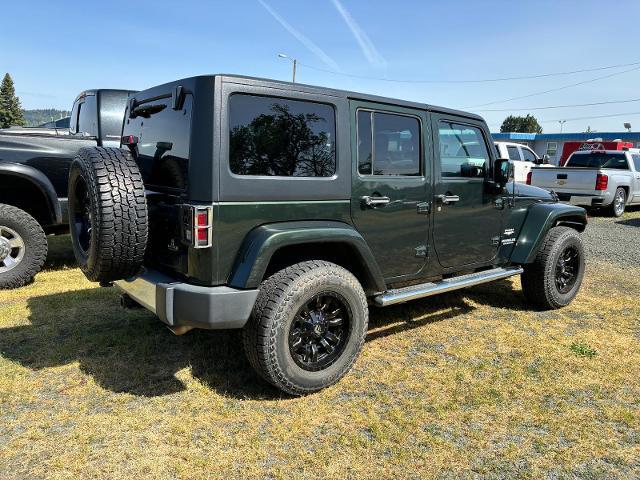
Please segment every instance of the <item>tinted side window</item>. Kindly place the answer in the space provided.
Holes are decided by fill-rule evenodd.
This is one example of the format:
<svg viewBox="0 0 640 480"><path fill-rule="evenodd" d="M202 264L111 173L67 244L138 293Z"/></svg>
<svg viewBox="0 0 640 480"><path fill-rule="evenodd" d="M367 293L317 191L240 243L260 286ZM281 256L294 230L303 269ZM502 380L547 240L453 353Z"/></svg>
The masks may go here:
<svg viewBox="0 0 640 480"><path fill-rule="evenodd" d="M527 148L521 148L521 151L524 161L535 162L537 161L536 157L532 151Z"/></svg>
<svg viewBox="0 0 640 480"><path fill-rule="evenodd" d="M640 155L635 155L635 153L632 157L634 164L636 172L640 172Z"/></svg>
<svg viewBox="0 0 640 480"><path fill-rule="evenodd" d="M81 105L79 111L77 133L84 133L90 135L97 135L97 114L96 97L93 95L89 95Z"/></svg>
<svg viewBox="0 0 640 480"><path fill-rule="evenodd" d="M71 133L77 133L77 122L80 106L80 102L75 102L72 109L70 123L70 129Z"/></svg>
<svg viewBox="0 0 640 480"><path fill-rule="evenodd" d="M514 146L509 146L507 147L509 159L512 160L520 161L521 159L518 150L518 148Z"/></svg>
<svg viewBox="0 0 640 480"><path fill-rule="evenodd" d="M484 177L489 161L488 151L480 128L442 121L439 124L439 136L441 171L441 177Z"/></svg>
<svg viewBox="0 0 640 480"><path fill-rule="evenodd" d="M358 171L364 175L372 174L373 159L372 136L372 112L368 111L358 111L357 119L358 135L357 141L358 143Z"/></svg>
<svg viewBox="0 0 640 480"><path fill-rule="evenodd" d="M329 177L335 174L336 168L335 135L335 113L333 107L323 104L297 100L239 94L233 94L229 100L229 126L230 130L229 159L232 174L243 175L301 177Z"/></svg>
<svg viewBox="0 0 640 480"><path fill-rule="evenodd" d="M358 111L358 159L359 173L364 174L406 176L418 176L421 172L420 165L421 161L420 122L416 117L379 112L365 111Z"/></svg>

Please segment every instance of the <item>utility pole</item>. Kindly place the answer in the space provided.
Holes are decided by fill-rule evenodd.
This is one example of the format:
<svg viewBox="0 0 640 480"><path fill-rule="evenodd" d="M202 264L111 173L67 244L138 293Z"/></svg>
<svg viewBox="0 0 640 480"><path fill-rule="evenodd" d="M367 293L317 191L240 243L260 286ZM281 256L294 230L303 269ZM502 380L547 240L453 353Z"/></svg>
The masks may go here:
<svg viewBox="0 0 640 480"><path fill-rule="evenodd" d="M292 83L295 83L296 79L297 59L289 57L288 55L279 52L278 57L290 60L292 63Z"/></svg>

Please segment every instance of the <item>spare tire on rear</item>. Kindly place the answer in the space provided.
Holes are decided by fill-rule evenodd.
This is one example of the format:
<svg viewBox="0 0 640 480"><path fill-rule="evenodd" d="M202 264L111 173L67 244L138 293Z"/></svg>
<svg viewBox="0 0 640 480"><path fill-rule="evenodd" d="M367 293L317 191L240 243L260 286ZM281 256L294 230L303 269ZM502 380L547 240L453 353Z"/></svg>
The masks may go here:
<svg viewBox="0 0 640 480"><path fill-rule="evenodd" d="M148 236L148 219L143 180L137 164L129 151L115 148L92 147L80 149L71 165L69 177L69 221L74 253L82 271L90 281L108 282L128 278L137 274L142 267Z"/></svg>

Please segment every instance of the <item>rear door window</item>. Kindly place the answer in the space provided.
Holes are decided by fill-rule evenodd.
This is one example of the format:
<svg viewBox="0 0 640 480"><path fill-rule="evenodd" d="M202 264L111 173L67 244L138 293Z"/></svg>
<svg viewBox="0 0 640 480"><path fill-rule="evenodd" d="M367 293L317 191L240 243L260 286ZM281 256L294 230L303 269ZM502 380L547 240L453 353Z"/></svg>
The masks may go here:
<svg viewBox="0 0 640 480"><path fill-rule="evenodd" d="M634 163L634 165L636 172L640 172L640 155L637 155L635 154L631 156Z"/></svg>
<svg viewBox="0 0 640 480"><path fill-rule="evenodd" d="M489 165L489 154L481 129L472 126L440 121L439 127L440 168L442 177L483 178Z"/></svg>
<svg viewBox="0 0 640 480"><path fill-rule="evenodd" d="M240 94L232 94L229 100L229 160L231 172L236 175L252 176L299 177L332 177L336 172L336 157L335 140L336 136L334 107L326 104L282 98Z"/></svg>
<svg viewBox="0 0 640 480"><path fill-rule="evenodd" d="M508 156L510 160L520 161L521 160L519 150L518 152L518 147L514 146L508 146L507 148L508 152Z"/></svg>
<svg viewBox="0 0 640 480"><path fill-rule="evenodd" d="M358 110L358 170L361 175L369 175L419 176L421 172L421 159L420 122L418 118L412 116L365 110Z"/></svg>

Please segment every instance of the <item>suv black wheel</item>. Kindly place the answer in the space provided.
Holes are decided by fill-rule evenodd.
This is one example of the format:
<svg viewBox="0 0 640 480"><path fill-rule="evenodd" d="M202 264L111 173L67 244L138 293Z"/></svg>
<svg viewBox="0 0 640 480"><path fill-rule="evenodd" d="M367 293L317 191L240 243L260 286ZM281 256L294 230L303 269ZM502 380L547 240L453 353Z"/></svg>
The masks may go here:
<svg viewBox="0 0 640 480"><path fill-rule="evenodd" d="M623 215L625 211L626 201L626 190L623 188L617 188L612 202L609 209L610 214L615 217L619 217Z"/></svg>
<svg viewBox="0 0 640 480"><path fill-rule="evenodd" d="M248 359L257 372L269 382L289 394L298 395L312 393L335 383L346 374L355 361L363 345L368 323L368 310L365 294L357 279L346 269L326 261L308 261L293 265L273 275L263 282L252 316L244 330L244 346Z"/></svg>
<svg viewBox="0 0 640 480"><path fill-rule="evenodd" d="M7 289L20 287L32 281L34 277L41 269L46 259L48 248L46 236L41 226L32 216L20 209L9 205L0 204L0 288Z"/></svg>
<svg viewBox="0 0 640 480"><path fill-rule="evenodd" d="M137 165L130 153L120 149L112 148L93 147L80 149L70 168L69 181L69 221L74 253L82 271L89 280L105 282L131 277L137 273L142 266L148 235L148 224L146 202L143 181Z"/></svg>
<svg viewBox="0 0 640 480"><path fill-rule="evenodd" d="M553 227L547 234L534 262L525 266L524 271L521 277L524 294L529 301L541 309L556 309L568 305L574 298L579 290L584 275L585 267L584 249L582 241L579 235L574 229L566 227Z"/></svg>

